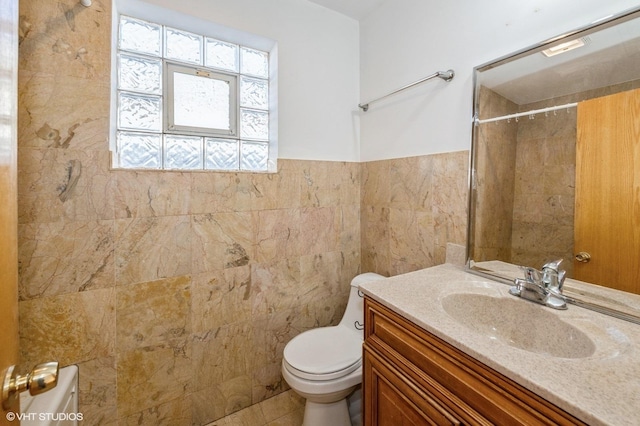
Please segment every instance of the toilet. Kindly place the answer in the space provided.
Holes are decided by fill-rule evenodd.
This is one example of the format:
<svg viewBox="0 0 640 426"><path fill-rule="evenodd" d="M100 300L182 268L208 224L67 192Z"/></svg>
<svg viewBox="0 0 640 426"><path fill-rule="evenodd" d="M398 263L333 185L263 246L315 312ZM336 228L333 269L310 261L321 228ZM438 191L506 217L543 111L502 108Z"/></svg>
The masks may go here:
<svg viewBox="0 0 640 426"><path fill-rule="evenodd" d="M364 329L363 298L357 287L361 284L386 278L374 273L364 273L353 278L346 310L338 326L318 328L306 331L293 338L284 348L282 374L285 380L294 391L306 399L303 426L351 426L347 398L362 381L362 348Z"/></svg>

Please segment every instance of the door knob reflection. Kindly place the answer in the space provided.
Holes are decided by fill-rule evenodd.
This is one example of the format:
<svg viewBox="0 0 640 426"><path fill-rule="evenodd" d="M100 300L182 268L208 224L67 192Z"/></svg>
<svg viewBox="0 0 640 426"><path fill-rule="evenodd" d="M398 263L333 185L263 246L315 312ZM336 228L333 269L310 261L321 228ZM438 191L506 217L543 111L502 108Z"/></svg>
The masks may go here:
<svg viewBox="0 0 640 426"><path fill-rule="evenodd" d="M580 252L575 255L576 262L577 261L583 263L587 263L590 261L591 257L589 253L585 252Z"/></svg>

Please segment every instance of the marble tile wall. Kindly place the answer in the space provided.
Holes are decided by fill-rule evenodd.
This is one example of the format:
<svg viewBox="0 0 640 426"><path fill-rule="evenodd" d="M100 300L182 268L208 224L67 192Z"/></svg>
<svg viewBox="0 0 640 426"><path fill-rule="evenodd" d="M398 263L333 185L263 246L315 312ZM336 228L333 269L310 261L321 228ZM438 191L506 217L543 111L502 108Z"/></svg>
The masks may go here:
<svg viewBox="0 0 640 426"><path fill-rule="evenodd" d="M473 259L477 261L500 259L507 262L511 261L511 242L513 218L516 153L517 126L504 121L479 124L475 129L476 147L476 169L485 171L476 175L476 190L475 216L473 237ZM481 119L496 117L517 112L517 105L485 87L481 87L479 98Z"/></svg>
<svg viewBox="0 0 640 426"><path fill-rule="evenodd" d="M22 368L50 359L80 366L80 408L87 424L206 424L288 390L279 372L284 345L301 330L338 323L346 304L351 278L362 270L392 275L444 262L446 242L465 243L467 152L366 163L279 160L278 174L147 172L111 170L109 161L110 37L111 2L98 0L86 9L75 0L21 0L20 5L19 118L19 273Z"/></svg>
<svg viewBox="0 0 640 426"><path fill-rule="evenodd" d="M540 115L535 118L485 123L477 127L477 150L478 169L485 171L477 177L478 197L475 214L474 257L478 261L498 259L512 263L541 267L544 261L554 257L572 258L573 229L576 119L575 109L558 114ZM520 106L483 87L480 93L480 108L484 118L493 117L555 105L564 101L556 100ZM571 273L571 264L564 266Z"/></svg>
<svg viewBox="0 0 640 426"><path fill-rule="evenodd" d="M88 424L205 424L287 390L279 372L284 344L305 329L337 323L345 307L351 278L360 271L360 165L356 163L280 160L278 174L147 172L110 170L108 146L110 61L110 3L97 0L87 9L74 0L58 1L31 0L20 3L19 132L19 219L21 348L23 369L47 359L80 366L80 407Z"/></svg>
<svg viewBox="0 0 640 426"><path fill-rule="evenodd" d="M79 363L81 374L81 408L89 424L178 422L205 424L288 389L280 374L281 354L285 344L298 333L312 327L336 324L345 308L350 279L360 271L359 164L281 160L278 175L131 172L109 171L105 161L105 172L118 181L123 177L138 182L126 192L117 184L105 196L111 198L125 216L90 220L70 217L20 222L20 301L22 358L25 367L45 359L58 359L63 365ZM212 201L209 211L193 212L189 203L208 194ZM311 184L345 194L340 197L317 199ZM284 187L294 200L267 207ZM224 202L248 196L248 204L226 211ZM188 203L184 211L167 211L184 200ZM71 191L69 200L77 200L88 195ZM214 188L229 196L227 200L215 198ZM20 148L24 150L56 150L62 148ZM43 172L42 181L56 178ZM43 169L56 168L43 162ZM246 194L238 188L251 188ZM148 202L137 196L143 193Z"/></svg>
<svg viewBox="0 0 640 426"><path fill-rule="evenodd" d="M547 261L556 258L573 259L573 232L575 193L575 154L576 132L576 108L554 114L540 115L533 119L520 120L517 126L516 176L514 190L513 227L511 259L513 263L533 266L539 268ZM571 276L573 269L572 261L564 261L563 266ZM524 110L540 108L534 105L524 105Z"/></svg>
<svg viewBox="0 0 640 426"><path fill-rule="evenodd" d="M363 272L370 271L390 276L413 271L440 264L445 262L447 243L466 244L468 177L468 150L450 153L368 162L362 164L361 191L361 251Z"/></svg>

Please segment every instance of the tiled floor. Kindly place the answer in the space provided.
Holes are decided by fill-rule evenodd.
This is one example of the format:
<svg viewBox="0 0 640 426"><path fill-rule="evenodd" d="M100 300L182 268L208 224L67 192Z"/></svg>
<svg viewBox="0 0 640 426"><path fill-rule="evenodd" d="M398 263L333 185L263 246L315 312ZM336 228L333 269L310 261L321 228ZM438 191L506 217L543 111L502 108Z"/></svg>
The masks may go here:
<svg viewBox="0 0 640 426"><path fill-rule="evenodd" d="M218 420L206 426L298 426L302 425L305 400L291 390L289 390L283 393Z"/></svg>

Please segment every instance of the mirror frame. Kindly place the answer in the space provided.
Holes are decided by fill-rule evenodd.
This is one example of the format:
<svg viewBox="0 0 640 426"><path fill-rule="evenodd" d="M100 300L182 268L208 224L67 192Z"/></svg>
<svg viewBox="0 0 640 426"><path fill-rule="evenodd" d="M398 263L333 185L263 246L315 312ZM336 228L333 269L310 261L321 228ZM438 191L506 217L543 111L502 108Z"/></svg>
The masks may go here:
<svg viewBox="0 0 640 426"><path fill-rule="evenodd" d="M479 73L539 52L569 40L585 36L640 17L640 7L627 10L591 24L560 35L478 66L473 68L473 96L472 139L470 154L470 169L468 187L468 214L466 263L465 267L466 271L489 279L512 285L515 277L510 272L489 269L475 264L473 257L474 252L475 218L475 208L478 200L477 185L477 164L478 147L476 143L479 131L477 122L479 115L479 92L478 77ZM640 324L640 309L618 309L610 304L602 303L597 298L593 299L586 297L578 291L567 289L564 294L568 303L609 315L635 323ZM567 279L579 286L598 286L598 284L585 283L575 280ZM514 267L514 272L520 268L516 265L509 265ZM627 293L631 296L639 296Z"/></svg>

